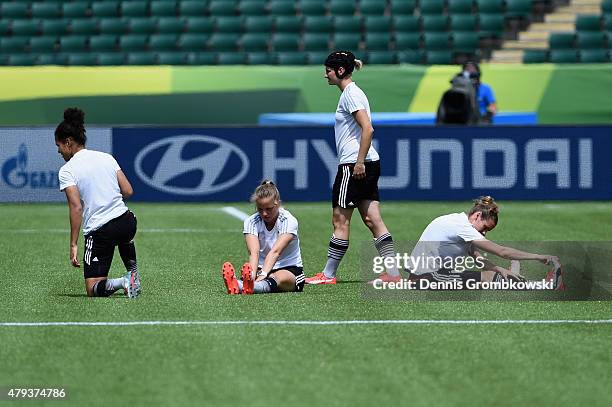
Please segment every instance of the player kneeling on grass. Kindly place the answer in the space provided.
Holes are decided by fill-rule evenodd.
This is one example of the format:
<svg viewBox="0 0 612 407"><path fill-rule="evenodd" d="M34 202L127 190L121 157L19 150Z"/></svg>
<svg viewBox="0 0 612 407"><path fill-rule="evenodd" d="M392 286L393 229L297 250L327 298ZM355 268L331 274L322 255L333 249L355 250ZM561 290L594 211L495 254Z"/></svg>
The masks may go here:
<svg viewBox="0 0 612 407"><path fill-rule="evenodd" d="M257 212L245 220L243 233L249 254L249 262L244 264L241 271L242 281L236 278L234 267L229 262L223 263L222 274L228 294L244 294L286 292L299 292L303 291L305 277L303 270L298 232L298 221L289 211L281 207L280 193L274 183L269 180L264 180L255 190L250 200L256 204Z"/></svg>
<svg viewBox="0 0 612 407"><path fill-rule="evenodd" d="M516 272L496 265L484 257L480 252L487 252L508 260L536 260L546 264L553 264L553 269L547 274L546 279L553 282L553 289L558 290L563 290L562 271L558 257L551 255L544 255L531 253L500 245L485 238L486 234L495 228L498 222L499 208L492 197L484 196L475 200L474 205L469 212L454 213L438 217L431 222L425 229L411 254L412 262L421 261L418 265L413 265L411 279L425 279L436 282L450 282L458 280L465 284L467 280L474 280L478 282L490 282L506 280L526 281ZM468 258L475 259L481 271L463 271L442 266L443 260L452 259L448 263L465 265Z"/></svg>
<svg viewBox="0 0 612 407"><path fill-rule="evenodd" d="M137 269L136 254L133 239L136 233L137 223L134 214L128 209L123 200L133 195L133 189L114 158L106 153L85 149L86 138L84 124L84 112L77 108L69 108L64 111L64 119L55 129L55 143L66 164L62 166L59 172L60 190L65 192L68 201L70 222L70 262L75 267L81 267L77 255L78 248L77 244L82 220L85 239L84 266L84 274L87 296L106 297L123 288L127 297L137 297L140 292L140 277ZM127 271L122 278L107 279L116 245Z"/></svg>

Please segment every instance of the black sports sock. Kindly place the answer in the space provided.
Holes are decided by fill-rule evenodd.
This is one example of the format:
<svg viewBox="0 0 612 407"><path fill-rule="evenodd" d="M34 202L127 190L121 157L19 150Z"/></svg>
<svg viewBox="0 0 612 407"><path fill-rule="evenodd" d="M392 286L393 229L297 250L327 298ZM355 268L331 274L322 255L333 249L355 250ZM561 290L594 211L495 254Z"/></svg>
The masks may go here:
<svg viewBox="0 0 612 407"><path fill-rule="evenodd" d="M129 243L122 243L118 245L120 256L122 260L127 271L136 271L137 269L136 252L134 242L130 241Z"/></svg>

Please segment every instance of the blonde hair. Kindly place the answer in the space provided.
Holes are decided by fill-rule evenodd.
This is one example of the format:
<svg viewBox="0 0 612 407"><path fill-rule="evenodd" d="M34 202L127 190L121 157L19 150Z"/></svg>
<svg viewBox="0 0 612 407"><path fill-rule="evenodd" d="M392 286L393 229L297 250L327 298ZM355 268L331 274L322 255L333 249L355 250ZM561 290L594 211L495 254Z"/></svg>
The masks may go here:
<svg viewBox="0 0 612 407"><path fill-rule="evenodd" d="M364 64L362 60L356 59L355 60L354 65L356 70L361 70L363 68Z"/></svg>
<svg viewBox="0 0 612 407"><path fill-rule="evenodd" d="M481 196L474 200L473 201L474 205L468 213L468 217L475 213L480 213L483 220L493 219L497 225L498 220L499 208L493 197L489 196Z"/></svg>
<svg viewBox="0 0 612 407"><path fill-rule="evenodd" d="M250 201L251 203L255 203L258 200L266 198L272 197L274 201L280 203L281 199L280 198L280 193L278 189L273 181L268 179L264 179L261 183L255 190L251 196Z"/></svg>

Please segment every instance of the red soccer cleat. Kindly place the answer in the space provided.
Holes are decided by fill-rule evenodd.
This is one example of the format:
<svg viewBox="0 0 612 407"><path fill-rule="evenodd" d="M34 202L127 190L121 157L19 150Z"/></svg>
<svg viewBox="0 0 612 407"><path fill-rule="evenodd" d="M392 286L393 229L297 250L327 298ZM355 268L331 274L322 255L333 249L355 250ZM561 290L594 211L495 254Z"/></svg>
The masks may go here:
<svg viewBox="0 0 612 407"><path fill-rule="evenodd" d="M369 285L373 285L375 280L380 280L383 282L399 282L403 279L400 275L396 276L392 276L386 273L382 273L374 280L368 282Z"/></svg>
<svg viewBox="0 0 612 407"><path fill-rule="evenodd" d="M238 280L236 279L235 272L233 265L229 262L225 262L222 267L222 275L228 294L233 295L239 294L240 292L238 284Z"/></svg>
<svg viewBox="0 0 612 407"><path fill-rule="evenodd" d="M254 292L254 282L252 272L252 268L249 263L245 263L242 267L241 274L243 284L242 295L252 295Z"/></svg>
<svg viewBox="0 0 612 407"><path fill-rule="evenodd" d="M330 278L326 277L323 272L320 272L313 276L305 279L305 283L308 284L315 285L336 284L336 277Z"/></svg>
<svg viewBox="0 0 612 407"><path fill-rule="evenodd" d="M563 278L563 270L561 264L554 262L553 265L553 269L548 272L546 276L546 281L553 281L553 290L558 291L564 291L565 289Z"/></svg>

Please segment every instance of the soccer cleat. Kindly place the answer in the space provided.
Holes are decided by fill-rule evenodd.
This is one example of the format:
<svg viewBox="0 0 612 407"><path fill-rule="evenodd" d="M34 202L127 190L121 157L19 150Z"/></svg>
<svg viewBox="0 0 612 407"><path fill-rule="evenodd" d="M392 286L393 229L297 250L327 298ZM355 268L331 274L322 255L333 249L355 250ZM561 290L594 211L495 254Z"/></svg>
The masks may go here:
<svg viewBox="0 0 612 407"><path fill-rule="evenodd" d="M238 280L236 279L235 272L233 265L229 262L225 262L222 267L222 275L228 294L233 295L239 294L240 292L238 284Z"/></svg>
<svg viewBox="0 0 612 407"><path fill-rule="evenodd" d="M249 263L245 263L242 267L241 274L243 284L242 295L252 295L254 291L254 284L252 272L252 268Z"/></svg>
<svg viewBox="0 0 612 407"><path fill-rule="evenodd" d="M383 282L399 282L403 279L400 275L396 276L392 276L386 273L381 273L377 278L373 280L368 282L368 284L373 285L375 281L380 280Z"/></svg>
<svg viewBox="0 0 612 407"><path fill-rule="evenodd" d="M124 291L125 295L129 298L135 298L140 294L141 290L141 281L140 276L137 270L127 272L124 276Z"/></svg>
<svg viewBox="0 0 612 407"><path fill-rule="evenodd" d="M553 290L558 291L564 291L565 287L563 281L563 273L562 266L558 263L554 263L553 269L548 272L546 276L546 281L553 281Z"/></svg>
<svg viewBox="0 0 612 407"><path fill-rule="evenodd" d="M305 283L308 284L315 285L336 284L336 277L330 278L325 276L323 272L320 272L313 276L305 279Z"/></svg>

